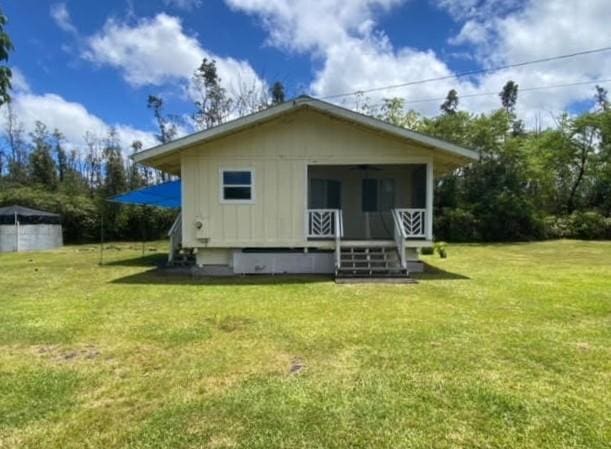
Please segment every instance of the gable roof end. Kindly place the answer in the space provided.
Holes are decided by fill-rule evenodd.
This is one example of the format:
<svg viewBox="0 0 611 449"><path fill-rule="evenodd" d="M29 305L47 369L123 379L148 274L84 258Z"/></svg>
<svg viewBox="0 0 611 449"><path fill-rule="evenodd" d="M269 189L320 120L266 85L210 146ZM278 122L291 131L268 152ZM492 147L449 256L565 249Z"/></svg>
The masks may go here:
<svg viewBox="0 0 611 449"><path fill-rule="evenodd" d="M301 96L295 99L205 130L197 132L167 143L142 151L131 156L135 162L144 163L160 157L164 157L196 144L224 136L258 124L272 120L284 114L303 108L308 108L373 129L428 146L470 160L478 160L479 156L477 152L441 139L430 136L385 122L381 120L320 100L305 96Z"/></svg>

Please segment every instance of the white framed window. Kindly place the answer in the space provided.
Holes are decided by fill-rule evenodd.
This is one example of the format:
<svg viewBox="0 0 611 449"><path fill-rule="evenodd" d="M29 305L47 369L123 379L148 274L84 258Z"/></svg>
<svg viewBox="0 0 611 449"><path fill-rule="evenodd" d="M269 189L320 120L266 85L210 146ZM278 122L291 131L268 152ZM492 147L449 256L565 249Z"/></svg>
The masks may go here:
<svg viewBox="0 0 611 449"><path fill-rule="evenodd" d="M238 169L228 168L221 168L219 173L220 183L220 202L234 204L252 204L255 200L255 176L254 169L250 168L242 168Z"/></svg>

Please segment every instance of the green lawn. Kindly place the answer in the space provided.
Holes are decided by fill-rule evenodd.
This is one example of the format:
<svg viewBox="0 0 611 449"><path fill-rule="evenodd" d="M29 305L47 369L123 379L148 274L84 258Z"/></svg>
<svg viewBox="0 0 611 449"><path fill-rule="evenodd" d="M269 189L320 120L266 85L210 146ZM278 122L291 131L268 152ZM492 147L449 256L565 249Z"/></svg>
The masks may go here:
<svg viewBox="0 0 611 449"><path fill-rule="evenodd" d="M107 265L99 267L96 246L67 247L57 252L0 255L0 448L322 448L610 448L611 436L611 242L555 242L505 245L449 245L449 259L425 258L437 271L422 276L416 285L337 285L325 278L245 278L210 282L145 273L159 255L150 248L142 260L139 246L123 244L106 250Z"/></svg>

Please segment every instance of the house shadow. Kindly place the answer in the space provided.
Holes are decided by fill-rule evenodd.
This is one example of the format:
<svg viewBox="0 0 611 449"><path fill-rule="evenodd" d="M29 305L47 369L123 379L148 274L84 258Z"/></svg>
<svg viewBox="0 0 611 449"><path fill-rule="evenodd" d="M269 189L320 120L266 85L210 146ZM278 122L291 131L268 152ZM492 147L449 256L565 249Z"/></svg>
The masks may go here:
<svg viewBox="0 0 611 449"><path fill-rule="evenodd" d="M192 274L186 269L177 269L155 268L150 270L118 278L111 281L112 284L169 285L212 285L216 286L233 285L237 286L254 285L275 285L324 283L332 282L333 277L329 275L286 275L282 274L278 275L240 275L218 276L208 276L200 274Z"/></svg>
<svg viewBox="0 0 611 449"><path fill-rule="evenodd" d="M459 273L450 272L429 264L427 262L423 262L424 267L424 271L421 273L415 273L411 276L418 280L425 280L429 281L440 280L468 280L472 279L468 277Z"/></svg>
<svg viewBox="0 0 611 449"><path fill-rule="evenodd" d="M126 259L115 260L111 261L103 262L102 266L114 266L137 267L163 267L166 262L168 257L166 253L155 253L138 257Z"/></svg>

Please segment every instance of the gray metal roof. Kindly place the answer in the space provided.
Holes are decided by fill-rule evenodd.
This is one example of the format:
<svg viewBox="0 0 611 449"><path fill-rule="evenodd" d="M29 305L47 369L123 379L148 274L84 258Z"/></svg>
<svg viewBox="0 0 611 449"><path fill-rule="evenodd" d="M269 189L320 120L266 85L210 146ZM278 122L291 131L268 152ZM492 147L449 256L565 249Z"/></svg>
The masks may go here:
<svg viewBox="0 0 611 449"><path fill-rule="evenodd" d="M14 216L16 215L21 216L25 216L36 217L34 216L43 217L59 217L59 214L52 213L44 211L37 210L25 207L16 205L11 205L13 206L0 207L0 216Z"/></svg>

